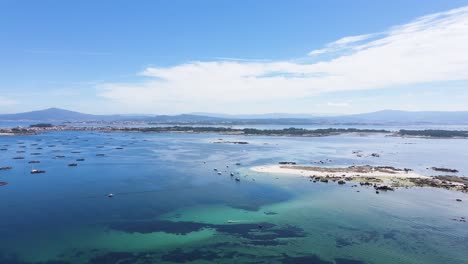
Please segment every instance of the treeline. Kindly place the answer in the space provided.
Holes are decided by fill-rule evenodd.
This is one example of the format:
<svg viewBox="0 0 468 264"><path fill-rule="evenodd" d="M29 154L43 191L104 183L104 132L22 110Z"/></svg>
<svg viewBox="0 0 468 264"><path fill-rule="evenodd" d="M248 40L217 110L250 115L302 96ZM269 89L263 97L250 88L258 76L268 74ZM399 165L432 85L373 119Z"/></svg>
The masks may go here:
<svg viewBox="0 0 468 264"><path fill-rule="evenodd" d="M346 133L390 133L392 132L383 129L379 130L375 129L360 129L352 128L342 129L338 128L318 129L312 130L300 128L270 129L263 129L247 128L241 129L222 127L202 127L180 126L173 126L171 127L160 127L138 128L123 128L122 130L126 131L143 132L185 132L208 133L210 132L215 133L232 133L248 135L292 135L296 136L311 135L311 136L316 135L330 135Z"/></svg>
<svg viewBox="0 0 468 264"><path fill-rule="evenodd" d="M350 128L342 129L338 128L316 129L312 130L300 128L295 128L290 128L281 129L273 130L264 130L248 128L242 130L245 134L256 135L254 134L263 135L327 135L347 133L392 133L386 130L368 129L362 129Z"/></svg>
<svg viewBox="0 0 468 264"><path fill-rule="evenodd" d="M33 124L29 126L32 128L48 128L53 127L53 125L49 123L39 123L37 124Z"/></svg>
<svg viewBox="0 0 468 264"><path fill-rule="evenodd" d="M399 130L398 134L402 136L419 136L424 137L445 138L453 138L457 137L464 138L468 138L468 131L454 130Z"/></svg>

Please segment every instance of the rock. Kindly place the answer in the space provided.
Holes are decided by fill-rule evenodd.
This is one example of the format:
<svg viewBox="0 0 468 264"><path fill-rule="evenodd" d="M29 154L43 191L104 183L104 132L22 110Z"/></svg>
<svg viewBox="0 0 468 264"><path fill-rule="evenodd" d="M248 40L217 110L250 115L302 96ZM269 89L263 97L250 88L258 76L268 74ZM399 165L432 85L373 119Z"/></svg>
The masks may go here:
<svg viewBox="0 0 468 264"><path fill-rule="evenodd" d="M374 189L378 190L391 191L394 191L394 188L384 185L385 186L379 186Z"/></svg>
<svg viewBox="0 0 468 264"><path fill-rule="evenodd" d="M447 172L454 173L458 173L459 171L455 169L452 169L440 167L431 167L432 170L437 171Z"/></svg>
<svg viewBox="0 0 468 264"><path fill-rule="evenodd" d="M282 161L278 163L281 165L296 165L296 162L288 161Z"/></svg>

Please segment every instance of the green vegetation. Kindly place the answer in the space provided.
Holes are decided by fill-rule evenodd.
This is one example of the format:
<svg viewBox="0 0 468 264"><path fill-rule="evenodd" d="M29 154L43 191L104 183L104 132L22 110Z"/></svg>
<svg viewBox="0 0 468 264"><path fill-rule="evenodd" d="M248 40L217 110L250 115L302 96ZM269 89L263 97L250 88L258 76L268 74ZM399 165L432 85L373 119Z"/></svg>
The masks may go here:
<svg viewBox="0 0 468 264"><path fill-rule="evenodd" d="M353 128L345 129L338 129L332 128L311 130L300 128L290 128L274 130L266 130L250 128L240 129L221 127L202 127L180 126L174 126L170 127L162 127L140 128L123 128L122 131L149 132L184 132L207 133L227 133L249 135L273 135L282 136L280 135L289 136L320 136L333 135L345 133L392 133L386 130L364 129L357 129Z"/></svg>
<svg viewBox="0 0 468 264"><path fill-rule="evenodd" d="M49 123L39 123L37 124L33 124L29 126L32 128L48 128L53 127L53 125Z"/></svg>

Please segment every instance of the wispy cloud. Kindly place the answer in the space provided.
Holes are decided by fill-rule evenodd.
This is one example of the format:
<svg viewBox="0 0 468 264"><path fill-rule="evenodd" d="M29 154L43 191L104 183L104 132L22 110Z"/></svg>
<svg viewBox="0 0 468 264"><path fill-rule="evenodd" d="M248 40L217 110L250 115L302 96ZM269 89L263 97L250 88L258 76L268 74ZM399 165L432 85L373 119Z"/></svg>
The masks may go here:
<svg viewBox="0 0 468 264"><path fill-rule="evenodd" d="M350 103L346 102L327 102L327 106L338 107L346 107L350 106Z"/></svg>
<svg viewBox="0 0 468 264"><path fill-rule="evenodd" d="M17 104L19 103L15 100L11 99L1 96L0 97L0 107L5 107L12 106Z"/></svg>
<svg viewBox="0 0 468 264"><path fill-rule="evenodd" d="M326 47L322 49L314 50L308 53L309 56L317 55L326 53L335 52L341 51L349 49L353 49L356 44L375 37L379 35L380 34L364 34L366 35L361 35L344 37L340 39L330 43L326 45Z"/></svg>
<svg viewBox="0 0 468 264"><path fill-rule="evenodd" d="M406 24L393 27L382 33L345 37L327 45L321 50L311 51L310 55L346 49L348 52L331 60L311 63L300 63L293 61L259 61L223 60L191 62L170 67L149 67L140 74L153 78L147 81L135 83L109 83L97 86L101 96L127 106L134 107L135 111L160 111L167 108L180 107L180 111L237 111L234 109L254 109L260 105L276 102L288 102L328 92L386 88L395 86L458 80L468 80L468 51L468 6L444 12L425 16Z"/></svg>

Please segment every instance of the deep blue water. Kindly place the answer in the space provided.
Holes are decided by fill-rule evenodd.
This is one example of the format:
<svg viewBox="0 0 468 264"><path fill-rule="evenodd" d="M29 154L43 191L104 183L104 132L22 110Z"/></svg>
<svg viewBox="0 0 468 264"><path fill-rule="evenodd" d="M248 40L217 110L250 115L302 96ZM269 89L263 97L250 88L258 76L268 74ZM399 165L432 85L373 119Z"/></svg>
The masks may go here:
<svg viewBox="0 0 468 264"><path fill-rule="evenodd" d="M314 138L228 136L215 134L144 134L134 133L54 132L32 136L0 137L0 149L0 166L12 166L11 170L0 171L0 181L9 183L0 187L0 263L44 263L54 261L65 263L360 263L468 263L468 224L459 220L468 217L468 194L429 188L402 189L378 195L370 188L344 186L311 183L306 178L253 173L249 168L258 165L275 164L279 161L292 160L302 164L328 158L333 166L357 164L386 165L411 168L426 175L435 175L426 167L441 166L459 169L459 176L468 175L468 140L454 139L418 139L377 136L362 137L349 135ZM366 153L379 152L381 158L359 158L352 154L353 149ZM213 143L220 139L249 141L248 145L222 144ZM45 174L30 174L31 169L46 170ZM39 160L40 164L28 164L32 160ZM78 163L77 167L68 167L68 163ZM229 176L232 171L240 182ZM12 159L21 155L25 160ZM223 173L219 176L214 167ZM464 202L455 202L460 197Z"/></svg>

